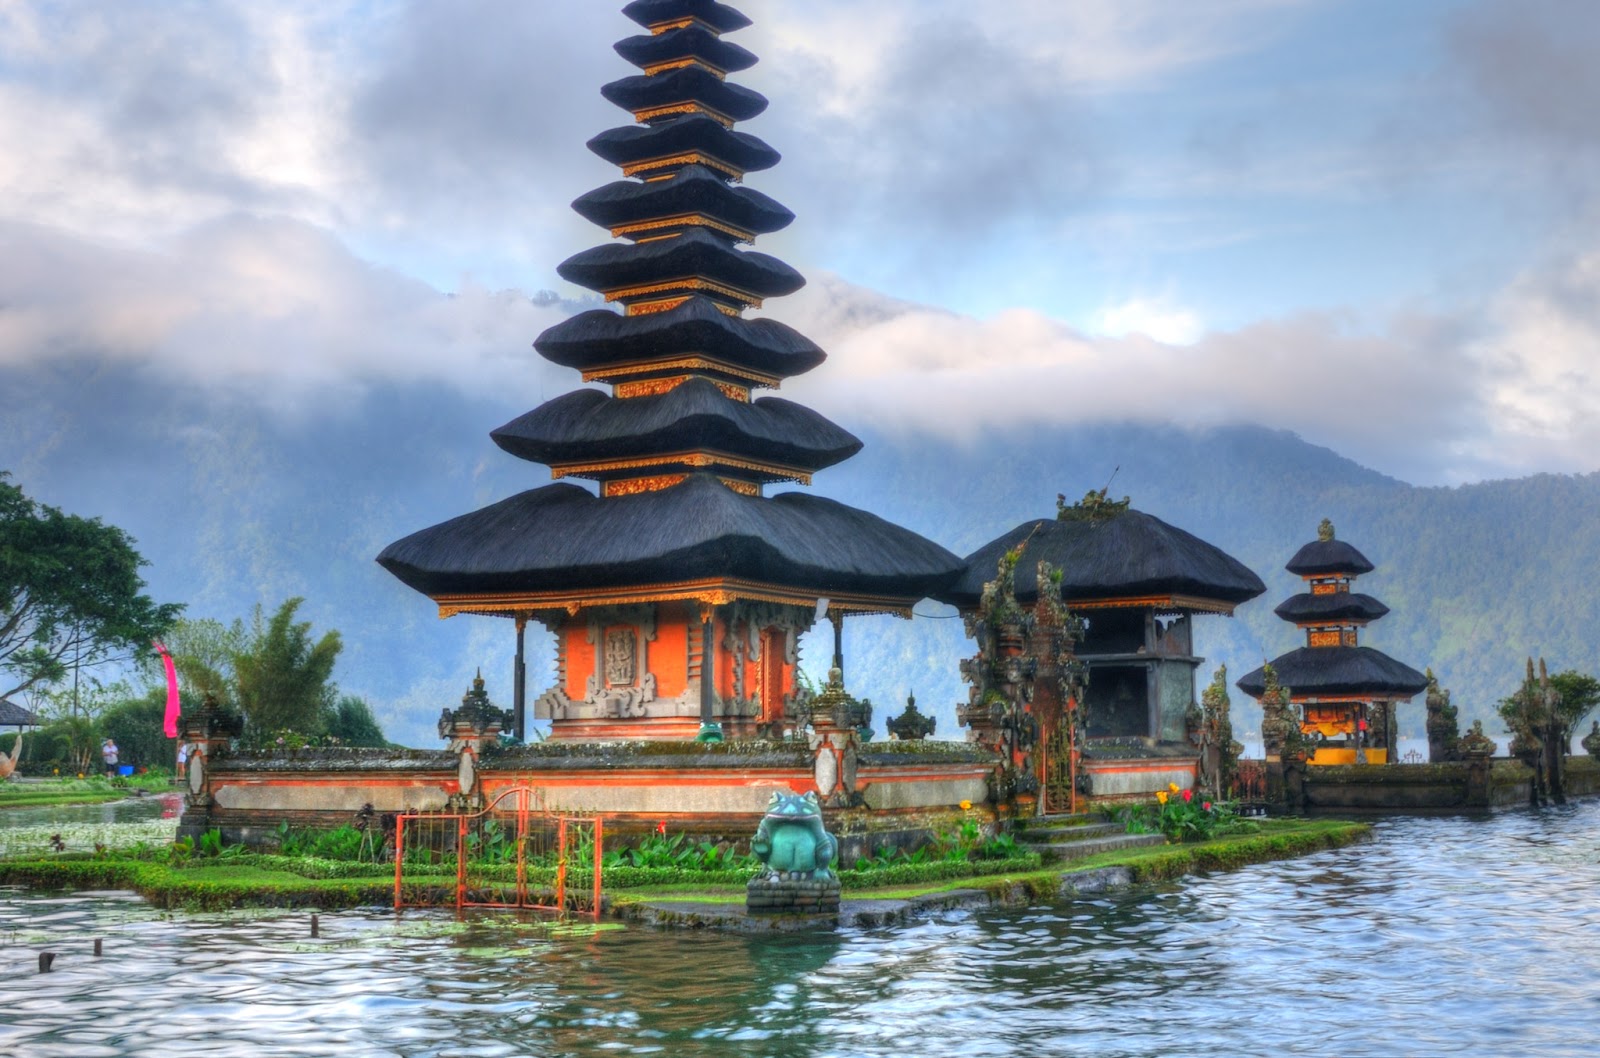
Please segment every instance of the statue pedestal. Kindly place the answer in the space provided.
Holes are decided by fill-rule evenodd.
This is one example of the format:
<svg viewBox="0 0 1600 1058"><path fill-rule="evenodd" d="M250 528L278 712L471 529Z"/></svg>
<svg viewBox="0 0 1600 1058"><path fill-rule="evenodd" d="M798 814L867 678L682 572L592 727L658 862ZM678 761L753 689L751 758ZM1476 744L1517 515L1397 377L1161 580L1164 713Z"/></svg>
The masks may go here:
<svg viewBox="0 0 1600 1058"><path fill-rule="evenodd" d="M768 872L751 879L747 884L746 910L751 914L832 914L839 912L841 888L838 876L810 877L804 872Z"/></svg>

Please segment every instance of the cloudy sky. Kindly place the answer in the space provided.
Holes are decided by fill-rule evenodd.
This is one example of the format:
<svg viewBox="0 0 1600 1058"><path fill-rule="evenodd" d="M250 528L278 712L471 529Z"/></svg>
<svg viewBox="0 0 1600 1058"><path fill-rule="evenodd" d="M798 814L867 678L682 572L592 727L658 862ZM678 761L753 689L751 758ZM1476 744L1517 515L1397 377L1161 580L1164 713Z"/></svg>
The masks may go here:
<svg viewBox="0 0 1600 1058"><path fill-rule="evenodd" d="M745 126L786 154L783 165L750 180L800 215L793 228L761 243L811 277L809 289L769 308L828 347L833 359L792 391L845 423L867 417L882 430L971 434L1049 421L1249 422L1290 429L1383 471L1422 484L1600 468L1600 228L1600 4L1579 0L1027 0L981 5L943 0L746 0L756 26L735 37L764 61L739 79L772 99L770 112ZM616 173L582 149L588 136L628 119L598 97L600 84L632 72L609 48L636 27L595 0L109 0L75 3L0 0L0 370L76 360L131 366L176 385L269 404L288 418L393 381L525 395L529 407L575 381L531 354L530 339L586 295L556 278L556 263L601 240L566 204Z"/></svg>

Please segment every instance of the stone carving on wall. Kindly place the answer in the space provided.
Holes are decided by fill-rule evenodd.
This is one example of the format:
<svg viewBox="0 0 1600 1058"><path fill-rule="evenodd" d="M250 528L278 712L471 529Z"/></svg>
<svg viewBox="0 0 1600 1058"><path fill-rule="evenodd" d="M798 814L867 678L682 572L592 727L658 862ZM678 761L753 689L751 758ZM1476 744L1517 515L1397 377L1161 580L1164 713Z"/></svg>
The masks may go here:
<svg viewBox="0 0 1600 1058"><path fill-rule="evenodd" d="M637 634L632 627L625 627L606 630L604 641L604 675L607 686L611 688L630 686L635 682Z"/></svg>

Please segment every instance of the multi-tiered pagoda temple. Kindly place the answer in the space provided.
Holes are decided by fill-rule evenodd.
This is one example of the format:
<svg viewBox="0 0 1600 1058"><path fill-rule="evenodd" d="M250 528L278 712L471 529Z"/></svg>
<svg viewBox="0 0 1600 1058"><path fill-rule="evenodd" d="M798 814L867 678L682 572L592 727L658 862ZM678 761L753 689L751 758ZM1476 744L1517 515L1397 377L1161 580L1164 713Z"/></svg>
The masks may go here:
<svg viewBox="0 0 1600 1058"><path fill-rule="evenodd" d="M862 445L852 434L798 403L754 394L822 364L824 352L789 326L744 314L803 286L803 277L780 260L742 247L791 223L790 211L740 182L780 160L768 144L733 127L765 110L767 99L726 79L757 60L723 35L751 24L740 12L710 0L635 0L623 13L650 32L618 42L615 51L644 72L605 85L601 92L636 121L592 138L588 148L620 168L624 178L579 197L573 208L614 238L563 262L559 274L621 308L586 311L544 332L534 346L545 357L611 389L577 388L492 431L494 441L514 456L550 466L554 477L590 480L595 491L565 482L534 489L394 542L377 560L404 582L435 600L442 616L466 613L511 617L519 630L518 719L522 718L521 629L529 620L543 623L558 638L558 680L534 705L557 739L743 737L781 731L796 691L797 637L825 614L901 612L953 579L961 562L942 547L870 514L799 491L765 495L774 484L809 484L813 474L855 454Z"/></svg>
<svg viewBox="0 0 1600 1058"><path fill-rule="evenodd" d="M1316 540L1301 547L1285 568L1305 580L1308 590L1291 597L1275 609L1278 616L1304 630L1307 644L1271 661L1277 684L1289 690L1289 701L1312 750L1310 764L1391 763L1397 734L1395 706L1428 689L1427 677L1376 649L1358 644L1359 630L1390 612L1377 598L1350 590L1357 577L1373 571L1375 565L1349 543L1336 539L1332 523L1324 518ZM1259 701L1268 691L1265 666L1245 675L1236 685Z"/></svg>

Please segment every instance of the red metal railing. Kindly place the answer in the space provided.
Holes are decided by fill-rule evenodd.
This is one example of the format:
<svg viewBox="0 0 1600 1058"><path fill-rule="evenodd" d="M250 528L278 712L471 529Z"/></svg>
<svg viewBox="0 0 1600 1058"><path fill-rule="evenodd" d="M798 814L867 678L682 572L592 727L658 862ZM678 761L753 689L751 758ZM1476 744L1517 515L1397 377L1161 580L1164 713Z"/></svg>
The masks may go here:
<svg viewBox="0 0 1600 1058"><path fill-rule="evenodd" d="M604 818L545 812L538 790L521 787L501 791L483 810L472 813L408 813L396 818L394 845L394 908L455 904L455 908L481 907L587 913L599 918L601 906Z"/></svg>

